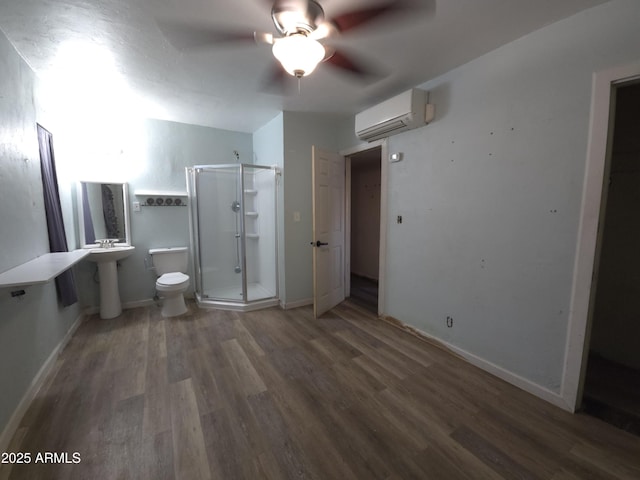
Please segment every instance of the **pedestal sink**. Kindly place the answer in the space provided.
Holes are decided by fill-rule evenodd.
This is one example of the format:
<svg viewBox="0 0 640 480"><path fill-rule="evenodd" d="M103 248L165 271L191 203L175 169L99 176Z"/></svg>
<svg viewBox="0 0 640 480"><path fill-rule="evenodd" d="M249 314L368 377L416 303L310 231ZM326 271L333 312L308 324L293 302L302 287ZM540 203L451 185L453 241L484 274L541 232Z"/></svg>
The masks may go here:
<svg viewBox="0 0 640 480"><path fill-rule="evenodd" d="M120 315L122 311L118 285L117 268L117 261L132 255L136 247L132 246L114 246L107 248L93 248L85 259L92 261L97 263L100 283L100 317L103 319L108 319L116 317Z"/></svg>

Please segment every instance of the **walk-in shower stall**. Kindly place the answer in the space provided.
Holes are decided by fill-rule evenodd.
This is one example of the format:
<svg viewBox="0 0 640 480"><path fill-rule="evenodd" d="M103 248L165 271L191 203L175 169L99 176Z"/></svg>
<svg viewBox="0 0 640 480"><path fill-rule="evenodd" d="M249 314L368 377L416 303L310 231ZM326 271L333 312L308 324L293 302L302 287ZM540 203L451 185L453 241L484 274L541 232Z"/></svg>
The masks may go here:
<svg viewBox="0 0 640 480"><path fill-rule="evenodd" d="M278 304L277 272L276 193L277 172L276 168L249 164L226 164L222 165L200 165L186 168L190 213L191 243L194 265L196 298L199 305L246 311Z"/></svg>

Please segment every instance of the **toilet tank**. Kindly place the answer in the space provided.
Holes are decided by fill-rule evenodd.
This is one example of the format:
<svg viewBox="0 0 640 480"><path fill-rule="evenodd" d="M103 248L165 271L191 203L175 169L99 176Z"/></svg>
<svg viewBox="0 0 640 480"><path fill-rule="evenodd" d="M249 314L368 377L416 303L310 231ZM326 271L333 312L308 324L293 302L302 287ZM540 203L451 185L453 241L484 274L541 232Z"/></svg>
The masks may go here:
<svg viewBox="0 0 640 480"><path fill-rule="evenodd" d="M153 267L154 267L158 276L162 275L166 273L177 272L186 273L188 268L188 251L187 247L173 247L171 248L157 248L148 250L150 255L151 255Z"/></svg>

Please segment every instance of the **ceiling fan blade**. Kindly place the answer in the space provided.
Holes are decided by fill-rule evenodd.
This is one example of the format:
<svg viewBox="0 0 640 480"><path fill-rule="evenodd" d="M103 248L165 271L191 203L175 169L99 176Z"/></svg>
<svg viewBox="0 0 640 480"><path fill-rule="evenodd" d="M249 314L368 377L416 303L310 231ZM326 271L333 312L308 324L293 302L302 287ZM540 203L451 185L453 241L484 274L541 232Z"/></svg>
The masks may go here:
<svg viewBox="0 0 640 480"><path fill-rule="evenodd" d="M255 32L243 31L224 28L220 28L207 24L202 23L167 21L169 20L157 20L158 26L169 43L178 50L183 51L200 49L218 45L237 44L272 43L273 39L272 35Z"/></svg>
<svg viewBox="0 0 640 480"><path fill-rule="evenodd" d="M334 24L338 31L343 32L357 28L367 24L379 18L402 12L409 13L420 11L430 11L435 9L435 0L425 0L421 1L411 0L388 0L387 2L376 6L349 11L332 18L331 21Z"/></svg>
<svg viewBox="0 0 640 480"><path fill-rule="evenodd" d="M352 55L348 55L342 51L336 50L329 47L325 47L327 51L324 62L342 71L353 75L359 79L368 83L381 79L384 75L384 74L367 62L360 59L356 60Z"/></svg>
<svg viewBox="0 0 640 480"><path fill-rule="evenodd" d="M274 39L273 34L269 33L259 32L254 32L254 41L257 43L263 43L271 45L275 44L274 43Z"/></svg>

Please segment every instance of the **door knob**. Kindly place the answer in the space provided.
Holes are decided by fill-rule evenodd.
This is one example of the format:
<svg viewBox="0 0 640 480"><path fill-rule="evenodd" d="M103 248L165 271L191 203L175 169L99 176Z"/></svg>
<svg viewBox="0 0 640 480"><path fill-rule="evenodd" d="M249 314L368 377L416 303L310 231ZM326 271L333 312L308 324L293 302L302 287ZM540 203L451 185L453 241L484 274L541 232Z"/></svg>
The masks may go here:
<svg viewBox="0 0 640 480"><path fill-rule="evenodd" d="M317 247L325 246L329 244L325 242L321 242L319 239L318 241L314 243L315 242L310 242L311 245L315 245Z"/></svg>

